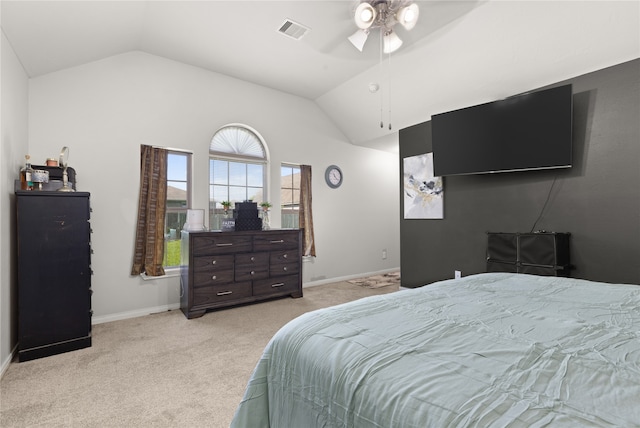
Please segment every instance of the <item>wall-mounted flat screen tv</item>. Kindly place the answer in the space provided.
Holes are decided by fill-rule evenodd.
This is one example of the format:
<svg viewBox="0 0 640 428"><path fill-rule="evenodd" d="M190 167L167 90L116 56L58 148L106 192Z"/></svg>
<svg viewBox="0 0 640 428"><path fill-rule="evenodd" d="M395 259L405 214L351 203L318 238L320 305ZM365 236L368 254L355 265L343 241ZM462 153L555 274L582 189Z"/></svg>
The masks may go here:
<svg viewBox="0 0 640 428"><path fill-rule="evenodd" d="M516 96L501 100L434 115L431 120L434 175L439 176L474 174L572 167L572 85L565 85Z"/></svg>

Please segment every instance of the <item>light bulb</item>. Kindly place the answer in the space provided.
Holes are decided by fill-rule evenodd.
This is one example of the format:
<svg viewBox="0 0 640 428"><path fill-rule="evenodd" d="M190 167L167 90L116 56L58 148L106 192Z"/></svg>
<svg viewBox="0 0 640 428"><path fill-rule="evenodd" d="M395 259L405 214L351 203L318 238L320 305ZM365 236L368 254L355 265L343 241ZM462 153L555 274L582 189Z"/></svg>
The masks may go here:
<svg viewBox="0 0 640 428"><path fill-rule="evenodd" d="M364 45L367 40L369 34L369 30L358 29L352 36L351 35L348 39L358 50L362 52Z"/></svg>
<svg viewBox="0 0 640 428"><path fill-rule="evenodd" d="M372 26L372 25L375 20L377 12L368 2L364 2L359 4L355 11L354 20L357 26L361 29L365 30Z"/></svg>
<svg viewBox="0 0 640 428"><path fill-rule="evenodd" d="M407 30L410 30L414 28L416 24L419 14L419 8L417 4L414 3L410 5L402 8L397 12L396 20Z"/></svg>
<svg viewBox="0 0 640 428"><path fill-rule="evenodd" d="M400 48L403 43L401 39L392 31L390 31L384 35L383 40L383 51L386 55L393 52Z"/></svg>

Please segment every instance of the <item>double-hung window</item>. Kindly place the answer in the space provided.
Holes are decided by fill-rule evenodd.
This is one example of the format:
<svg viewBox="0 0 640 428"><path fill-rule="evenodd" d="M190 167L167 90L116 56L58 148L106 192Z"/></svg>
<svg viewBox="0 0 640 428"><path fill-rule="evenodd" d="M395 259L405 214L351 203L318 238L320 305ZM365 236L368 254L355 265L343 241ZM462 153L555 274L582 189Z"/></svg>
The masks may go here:
<svg viewBox="0 0 640 428"><path fill-rule="evenodd" d="M187 218L187 211L191 206L191 153L174 150L169 149L167 161L167 196L165 222L165 252L163 266L167 268L180 266L180 240L182 228Z"/></svg>
<svg viewBox="0 0 640 428"><path fill-rule="evenodd" d="M300 165L284 164L281 165L281 187L280 191L281 197L281 224L283 228L299 228L299 222L300 185Z"/></svg>

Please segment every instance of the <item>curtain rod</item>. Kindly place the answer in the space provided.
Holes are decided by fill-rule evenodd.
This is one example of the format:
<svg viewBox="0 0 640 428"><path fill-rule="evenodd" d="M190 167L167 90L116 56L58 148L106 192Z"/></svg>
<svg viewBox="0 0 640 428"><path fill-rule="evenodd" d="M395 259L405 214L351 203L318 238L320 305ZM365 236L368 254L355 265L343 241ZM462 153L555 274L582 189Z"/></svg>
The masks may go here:
<svg viewBox="0 0 640 428"><path fill-rule="evenodd" d="M186 153L193 154L193 151L191 150L176 148L169 147L157 146L152 145L151 147L154 148L163 149L173 151Z"/></svg>

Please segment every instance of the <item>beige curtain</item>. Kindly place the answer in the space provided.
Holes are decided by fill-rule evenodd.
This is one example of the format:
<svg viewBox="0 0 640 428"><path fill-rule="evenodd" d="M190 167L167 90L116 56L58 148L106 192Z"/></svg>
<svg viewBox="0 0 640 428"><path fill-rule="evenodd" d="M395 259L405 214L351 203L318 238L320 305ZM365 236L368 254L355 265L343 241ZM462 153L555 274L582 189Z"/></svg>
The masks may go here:
<svg viewBox="0 0 640 428"><path fill-rule="evenodd" d="M159 276L164 275L163 263L164 251L164 237L166 202L167 180L167 150L150 146L142 145L141 152L140 189L134 257L131 275L138 275L144 272L149 276Z"/></svg>
<svg viewBox="0 0 640 428"><path fill-rule="evenodd" d="M301 165L300 197L299 216L299 227L303 229L303 256L316 256L313 227L312 204L312 179L311 166L307 165Z"/></svg>

